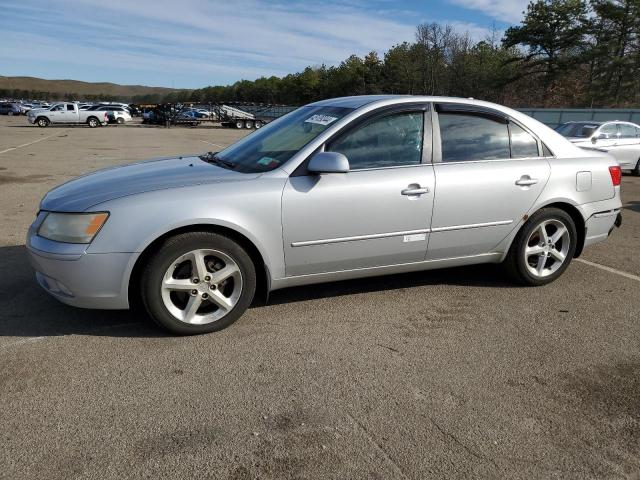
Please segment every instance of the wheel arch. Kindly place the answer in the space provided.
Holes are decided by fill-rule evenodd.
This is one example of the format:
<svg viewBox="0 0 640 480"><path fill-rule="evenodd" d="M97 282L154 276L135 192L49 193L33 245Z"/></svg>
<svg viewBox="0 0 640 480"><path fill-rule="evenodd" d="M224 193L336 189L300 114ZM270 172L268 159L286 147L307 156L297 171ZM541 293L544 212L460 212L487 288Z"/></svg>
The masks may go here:
<svg viewBox="0 0 640 480"><path fill-rule="evenodd" d="M136 260L129 276L127 297L130 307L140 306L139 291L142 271L145 264L148 260L160 247L165 240L177 235L189 232L209 232L223 235L235 241L245 249L253 262L256 269L256 277L257 281L255 298L267 301L271 285L271 278L269 269L263 255L253 241L239 231L232 228L216 224L196 223L175 228L164 233L149 243L143 250Z"/></svg>
<svg viewBox="0 0 640 480"><path fill-rule="evenodd" d="M538 206L535 210L531 211L527 217L527 219L534 214L539 211L546 208L557 208L564 211L571 217L574 222L578 236L576 244L576 249L574 254L574 258L578 258L581 254L584 246L586 235L586 226L584 218L576 206L568 201L559 200L555 200L548 203ZM523 222L518 229L519 232L527 222ZM513 237L511 244L515 239L517 233Z"/></svg>

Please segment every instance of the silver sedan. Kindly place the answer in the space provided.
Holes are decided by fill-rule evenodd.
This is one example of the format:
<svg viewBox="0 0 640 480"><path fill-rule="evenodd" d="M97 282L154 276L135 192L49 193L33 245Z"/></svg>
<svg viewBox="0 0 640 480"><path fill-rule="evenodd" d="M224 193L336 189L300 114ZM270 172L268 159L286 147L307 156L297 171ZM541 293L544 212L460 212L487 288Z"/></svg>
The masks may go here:
<svg viewBox="0 0 640 480"><path fill-rule="evenodd" d="M38 282L48 292L66 304L90 308L125 309L140 301L157 324L177 334L194 334L223 329L241 316L256 296L289 286L481 263L502 263L515 281L528 285L542 285L557 279L586 246L606 239L620 219L620 166L606 153L582 150L537 121L514 110L486 102L442 97L362 96L319 101L293 111L220 152L191 157L166 158L103 170L68 182L48 192L28 233L27 245Z"/></svg>

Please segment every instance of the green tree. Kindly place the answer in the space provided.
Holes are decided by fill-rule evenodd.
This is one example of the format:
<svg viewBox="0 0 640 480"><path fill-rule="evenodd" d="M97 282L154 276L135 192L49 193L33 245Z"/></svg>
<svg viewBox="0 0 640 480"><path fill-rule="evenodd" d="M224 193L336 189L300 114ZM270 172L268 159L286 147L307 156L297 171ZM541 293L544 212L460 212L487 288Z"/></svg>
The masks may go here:
<svg viewBox="0 0 640 480"><path fill-rule="evenodd" d="M586 36L589 26L586 3L581 0L536 0L529 4L521 25L508 28L502 43L507 48L524 45L526 51L512 59L521 63L519 76L538 76L542 78L543 100L547 99L556 82L568 71L583 61L586 48Z"/></svg>
<svg viewBox="0 0 640 480"><path fill-rule="evenodd" d="M640 0L592 0L591 4L594 15L591 21L591 27L592 47L590 51L589 75L590 81L590 93L593 101L600 103L612 103L616 105L626 102L637 101L639 84L637 70L640 65Z"/></svg>

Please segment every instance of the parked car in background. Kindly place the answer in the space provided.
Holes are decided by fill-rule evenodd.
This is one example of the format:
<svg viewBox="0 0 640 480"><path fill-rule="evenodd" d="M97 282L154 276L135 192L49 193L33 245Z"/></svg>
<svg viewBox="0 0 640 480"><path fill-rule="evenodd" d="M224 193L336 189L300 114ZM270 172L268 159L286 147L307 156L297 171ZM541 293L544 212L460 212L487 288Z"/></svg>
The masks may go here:
<svg viewBox="0 0 640 480"><path fill-rule="evenodd" d="M10 115L8 116L19 115L23 113L23 112L19 105L15 103L9 102L0 103L0 114L3 115Z"/></svg>
<svg viewBox="0 0 640 480"><path fill-rule="evenodd" d="M133 120L130 114L126 108L120 105L94 105L87 110L92 111L107 112L109 122L114 123L123 124L127 122Z"/></svg>
<svg viewBox="0 0 640 480"><path fill-rule="evenodd" d="M27 116L29 123L37 125L41 127L46 127L51 124L78 124L85 123L92 128L108 124L108 117L107 112L84 111L79 109L77 104L73 103L59 103L46 110L31 110Z"/></svg>
<svg viewBox="0 0 640 480"><path fill-rule="evenodd" d="M630 122L619 121L599 122L591 122L582 121L578 122L568 122L556 127L556 131L566 137L574 144L582 148L606 152L613 156L624 170L630 170L635 176L640 176L640 126Z"/></svg>
<svg viewBox="0 0 640 480"><path fill-rule="evenodd" d="M26 114L35 107L30 103L21 103L20 106L21 109L24 114Z"/></svg>
<svg viewBox="0 0 640 480"><path fill-rule="evenodd" d="M205 333L227 327L242 315L257 294L290 286L463 265L502 262L515 281L532 286L548 284L558 278L583 248L606 239L621 219L620 168L608 154L580 149L557 133L523 113L488 102L447 97L363 96L325 100L297 109L221 151L198 156L167 158L107 169L67 182L46 194L27 236L27 246L39 285L62 302L80 307L124 309L140 299L152 318L161 326L177 334Z"/></svg>

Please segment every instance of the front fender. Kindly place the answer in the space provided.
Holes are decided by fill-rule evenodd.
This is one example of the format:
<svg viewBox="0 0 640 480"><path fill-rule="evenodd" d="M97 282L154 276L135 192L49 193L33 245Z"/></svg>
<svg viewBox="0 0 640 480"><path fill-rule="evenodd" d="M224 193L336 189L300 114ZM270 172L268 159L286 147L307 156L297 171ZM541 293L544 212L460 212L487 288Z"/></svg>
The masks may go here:
<svg viewBox="0 0 640 480"><path fill-rule="evenodd" d="M284 275L284 259L281 220L281 194L285 179L265 178L259 182L232 182L228 184L202 185L153 191L112 200L92 207L92 210L110 211L110 217L87 250L88 253L141 252L155 240L171 231L194 225L207 225L224 227L233 230L249 239L261 254L271 274L276 278Z"/></svg>

